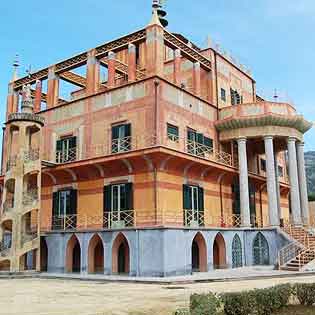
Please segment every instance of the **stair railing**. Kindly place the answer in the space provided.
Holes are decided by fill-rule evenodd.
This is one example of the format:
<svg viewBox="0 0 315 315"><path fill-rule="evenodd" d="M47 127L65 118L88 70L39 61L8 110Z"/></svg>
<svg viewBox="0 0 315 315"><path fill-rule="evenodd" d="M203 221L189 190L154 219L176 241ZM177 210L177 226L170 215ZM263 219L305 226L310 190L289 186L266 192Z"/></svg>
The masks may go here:
<svg viewBox="0 0 315 315"><path fill-rule="evenodd" d="M278 256L279 268L280 268L295 258L304 250L302 246L299 242L295 241L287 245L280 250Z"/></svg>

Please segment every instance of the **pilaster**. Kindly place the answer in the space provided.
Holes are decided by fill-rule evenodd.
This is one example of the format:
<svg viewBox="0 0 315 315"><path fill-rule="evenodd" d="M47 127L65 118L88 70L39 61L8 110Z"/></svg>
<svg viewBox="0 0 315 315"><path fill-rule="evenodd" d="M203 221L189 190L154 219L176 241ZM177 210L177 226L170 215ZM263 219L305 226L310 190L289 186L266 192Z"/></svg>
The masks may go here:
<svg viewBox="0 0 315 315"><path fill-rule="evenodd" d="M87 67L86 71L87 81L86 91L87 95L93 94L97 92L99 87L100 81L100 65L98 60L96 57L96 51L97 50L93 49L88 52L87 63Z"/></svg>
<svg viewBox="0 0 315 315"><path fill-rule="evenodd" d="M59 78L55 73L55 67L53 66L49 68L48 73L48 80L47 99L47 108L51 108L58 105L59 93Z"/></svg>
<svg viewBox="0 0 315 315"><path fill-rule="evenodd" d="M136 46L133 44L129 44L128 49L128 82L134 82L136 79Z"/></svg>
<svg viewBox="0 0 315 315"><path fill-rule="evenodd" d="M176 85L180 85L181 83L181 62L182 60L181 55L181 51L178 49L175 50L174 68L174 82Z"/></svg>
<svg viewBox="0 0 315 315"><path fill-rule="evenodd" d="M108 55L108 87L114 87L115 85L116 62L116 60L115 62L116 56L114 52L109 52Z"/></svg>

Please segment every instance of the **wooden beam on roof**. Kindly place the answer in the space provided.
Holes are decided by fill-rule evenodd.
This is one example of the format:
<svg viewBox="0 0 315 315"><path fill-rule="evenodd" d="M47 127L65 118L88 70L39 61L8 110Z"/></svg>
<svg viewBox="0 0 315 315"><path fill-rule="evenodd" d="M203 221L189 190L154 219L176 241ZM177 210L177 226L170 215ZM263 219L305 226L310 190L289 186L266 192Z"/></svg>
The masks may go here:
<svg viewBox="0 0 315 315"><path fill-rule="evenodd" d="M96 50L96 57L101 58L107 55L109 51L117 51L122 49L132 43L138 42L144 40L146 36L146 32L145 29L141 29L141 30L125 36L113 41L104 44L95 48ZM56 64L55 69L56 74L61 74L65 72L76 68L86 63L87 61L87 51L61 62ZM27 84L32 84L36 82L36 80L43 80L48 78L48 71L49 67L46 68L19 79L14 82L14 89L17 89Z"/></svg>
<svg viewBox="0 0 315 315"><path fill-rule="evenodd" d="M68 72L64 72L59 75L60 78L70 83L78 86L82 88L85 88L87 84L87 82L86 78L75 73L70 71L66 71Z"/></svg>
<svg viewBox="0 0 315 315"><path fill-rule="evenodd" d="M41 101L45 103L47 103L47 94L42 92L41 95ZM60 98L59 97L58 104L59 105L69 102L67 100ZM31 89L31 94L32 98L35 98L36 91L33 89Z"/></svg>
<svg viewBox="0 0 315 315"><path fill-rule="evenodd" d="M169 44L173 49L180 49L182 56L186 57L188 59L193 62L199 62L201 67L208 71L212 71L211 61L205 57L200 53L196 50L194 48L190 47L176 36L164 30L164 38L165 42Z"/></svg>

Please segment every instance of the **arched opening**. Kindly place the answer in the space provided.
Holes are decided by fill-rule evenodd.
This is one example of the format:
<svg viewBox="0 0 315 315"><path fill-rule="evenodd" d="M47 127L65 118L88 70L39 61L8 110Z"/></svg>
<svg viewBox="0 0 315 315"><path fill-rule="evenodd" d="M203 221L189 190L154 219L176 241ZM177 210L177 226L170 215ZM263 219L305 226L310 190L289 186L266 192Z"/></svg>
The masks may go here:
<svg viewBox="0 0 315 315"><path fill-rule="evenodd" d="M270 263L269 250L269 246L267 241L263 234L260 231L256 236L253 243L253 261L254 265L269 265Z"/></svg>
<svg viewBox="0 0 315 315"><path fill-rule="evenodd" d="M116 238L113 244L112 251L112 273L125 274L129 273L130 267L130 252L128 242L124 235L121 232Z"/></svg>
<svg viewBox="0 0 315 315"><path fill-rule="evenodd" d="M7 220L2 223L3 238L1 242L0 243L0 251L2 256L8 255L12 245L12 227L13 223L12 220Z"/></svg>
<svg viewBox="0 0 315 315"><path fill-rule="evenodd" d="M192 261L192 272L206 272L207 270L207 254L206 243L201 233L197 233L194 239L193 240L191 249Z"/></svg>
<svg viewBox="0 0 315 315"><path fill-rule="evenodd" d="M45 238L41 237L40 240L40 270L43 272L47 272L48 270L48 249L47 244Z"/></svg>
<svg viewBox="0 0 315 315"><path fill-rule="evenodd" d="M79 241L75 235L72 235L68 242L67 246L66 255L66 272L80 272L81 270L81 249Z"/></svg>
<svg viewBox="0 0 315 315"><path fill-rule="evenodd" d="M25 253L25 254L20 257L20 269L21 271L25 271L36 270L37 255L38 253L37 249L35 249Z"/></svg>
<svg viewBox="0 0 315 315"><path fill-rule="evenodd" d="M91 239L89 244L88 253L88 272L91 273L104 273L104 249L102 240L98 234L95 234Z"/></svg>
<svg viewBox="0 0 315 315"><path fill-rule="evenodd" d="M232 246L232 268L239 268L243 266L242 251L242 244L239 236L236 234L233 239Z"/></svg>
<svg viewBox="0 0 315 315"><path fill-rule="evenodd" d="M0 271L10 271L10 260L3 260L5 261L1 261L0 264Z"/></svg>
<svg viewBox="0 0 315 315"><path fill-rule="evenodd" d="M224 239L221 233L218 233L214 241L213 248L213 261L214 269L221 269L226 268L226 247Z"/></svg>

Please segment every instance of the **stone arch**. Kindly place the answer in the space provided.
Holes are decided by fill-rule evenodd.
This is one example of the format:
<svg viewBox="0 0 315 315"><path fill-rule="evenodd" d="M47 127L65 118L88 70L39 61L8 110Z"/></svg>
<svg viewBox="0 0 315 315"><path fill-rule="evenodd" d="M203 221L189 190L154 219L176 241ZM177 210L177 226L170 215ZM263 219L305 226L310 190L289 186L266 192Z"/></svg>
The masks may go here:
<svg viewBox="0 0 315 315"><path fill-rule="evenodd" d="M226 268L226 246L224 238L222 234L220 233L218 233L215 238L214 240L213 247L213 263L214 269L221 269Z"/></svg>
<svg viewBox="0 0 315 315"><path fill-rule="evenodd" d="M129 273L130 269L130 250L128 242L124 234L120 233L119 233L113 243L112 248L112 273Z"/></svg>
<svg viewBox="0 0 315 315"><path fill-rule="evenodd" d="M242 244L241 240L238 234L235 234L235 235L232 242L232 268L239 268L243 266L243 259Z"/></svg>
<svg viewBox="0 0 315 315"><path fill-rule="evenodd" d="M41 237L40 240L40 268L41 272L47 272L48 270L48 248L47 243L44 237Z"/></svg>
<svg viewBox="0 0 315 315"><path fill-rule="evenodd" d="M81 268L81 248L80 243L76 235L73 234L69 240L67 244L66 251L66 272L80 272Z"/></svg>
<svg viewBox="0 0 315 315"><path fill-rule="evenodd" d="M94 234L92 238L90 239L88 249L88 272L91 273L104 273L104 249L103 242L101 238L98 234Z"/></svg>
<svg viewBox="0 0 315 315"><path fill-rule="evenodd" d="M264 235L260 232L258 232L253 242L253 264L256 265L268 265L270 264L269 247L268 243Z"/></svg>
<svg viewBox="0 0 315 315"><path fill-rule="evenodd" d="M206 272L207 270L207 248L205 240L203 236L199 231L195 236L192 242L191 249L191 251L192 271L197 272Z"/></svg>

